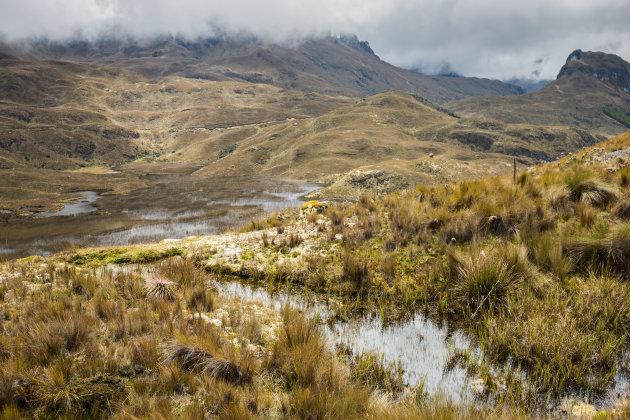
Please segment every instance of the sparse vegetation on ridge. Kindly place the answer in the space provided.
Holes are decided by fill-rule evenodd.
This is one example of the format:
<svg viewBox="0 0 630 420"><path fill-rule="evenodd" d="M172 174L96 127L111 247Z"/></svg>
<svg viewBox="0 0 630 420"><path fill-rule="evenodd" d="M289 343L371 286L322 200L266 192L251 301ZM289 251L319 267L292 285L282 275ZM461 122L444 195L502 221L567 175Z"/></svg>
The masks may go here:
<svg viewBox="0 0 630 420"><path fill-rule="evenodd" d="M620 111L614 109L610 107L604 107L603 109L603 113L612 118L627 127L630 128L630 114Z"/></svg>

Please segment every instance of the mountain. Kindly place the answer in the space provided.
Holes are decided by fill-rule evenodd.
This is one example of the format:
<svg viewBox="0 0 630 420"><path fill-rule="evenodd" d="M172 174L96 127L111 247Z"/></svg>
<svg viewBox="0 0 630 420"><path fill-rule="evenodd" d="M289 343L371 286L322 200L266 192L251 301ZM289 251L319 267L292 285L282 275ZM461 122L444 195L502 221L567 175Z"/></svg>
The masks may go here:
<svg viewBox="0 0 630 420"><path fill-rule="evenodd" d="M558 79L565 78L569 78L573 75L591 75L602 82L613 87L623 90L626 93L630 93L630 63L615 55L598 52L584 52L578 49L569 55L565 64L561 69L557 77Z"/></svg>
<svg viewBox="0 0 630 420"><path fill-rule="evenodd" d="M491 118L510 123L527 123L543 125L568 125L596 131L609 135L621 133L627 129L624 125L604 113L605 109L626 113L630 110L630 63L615 55L598 52L585 52L577 50L570 54L555 80L536 92L518 96L498 98L485 97L481 98L469 98L444 105L457 114L473 117Z"/></svg>
<svg viewBox="0 0 630 420"><path fill-rule="evenodd" d="M242 126L292 118L303 118L320 115L349 102L348 98L285 90L269 85L238 82L215 82L177 77L168 77L154 82L128 70L78 63L47 61L27 61L4 53L0 58L0 168L31 167L62 169L98 164L113 165L148 156L156 158L170 153L167 147L172 138L193 138L208 131L234 126Z"/></svg>
<svg viewBox="0 0 630 420"><path fill-rule="evenodd" d="M402 173L417 182L433 184L456 179L474 178L490 173L502 173L511 169L513 157L518 158L519 166L549 160L602 140L583 130L564 127L540 127L524 124L509 124L492 120L460 118L418 97L400 92L390 91L362 99L351 105L337 108L322 116L296 121L282 121L254 129L250 127L236 128L222 132L215 131L193 141L183 139L173 146L182 161L198 161L200 155L211 159L195 175L210 176L267 174L280 177L330 181L329 175L344 174L359 167Z"/></svg>
<svg viewBox="0 0 630 420"><path fill-rule="evenodd" d="M236 37L220 36L192 41L176 37L163 37L147 41L104 39L96 42L76 41L63 43L40 41L18 46L4 46L5 50L28 59L49 59L89 63L130 69L150 79L173 76L221 81L235 81L270 84L282 88L336 95L362 97L390 90L399 90L420 95L436 103L456 100L471 96L490 95L498 96L519 94L523 91L516 86L495 80L474 78L421 75L412 71L401 69L383 61L374 53L367 42L358 40L356 36L333 36L305 39L288 44L268 43L254 37Z"/></svg>
<svg viewBox="0 0 630 420"><path fill-rule="evenodd" d="M421 97L397 91L390 91L356 101L345 97L282 89L271 85L229 81L220 82L170 76L155 81L128 70L82 63L24 60L5 54L0 61L0 168L27 168L72 169L82 166L101 165L111 166L137 160L182 161L201 165L198 175L269 175L314 180L334 174L342 174L362 166L375 166L404 173L424 182L479 176L487 171L504 170L512 156L527 166L594 143L597 139L582 130L552 128L546 129L524 124L506 124L499 121L461 118ZM435 154L434 164L443 169L427 169L421 161L431 153Z"/></svg>

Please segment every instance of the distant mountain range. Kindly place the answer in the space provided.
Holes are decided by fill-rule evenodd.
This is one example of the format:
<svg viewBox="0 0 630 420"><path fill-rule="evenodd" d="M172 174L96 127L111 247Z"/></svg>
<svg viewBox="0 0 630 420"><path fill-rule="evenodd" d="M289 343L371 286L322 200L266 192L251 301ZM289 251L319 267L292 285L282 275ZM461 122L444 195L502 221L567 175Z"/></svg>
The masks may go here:
<svg viewBox="0 0 630 420"><path fill-rule="evenodd" d="M421 97L394 91L390 91L359 100L336 96L283 89L271 85L229 81L218 82L174 76L151 80L129 70L90 64L53 61L29 61L5 54L0 57L0 168L21 168L73 169L81 166L114 165L136 160L193 162L199 165L198 175L267 175L314 180L334 174L344 173L360 166L373 166L403 173L418 181L427 183L500 172L511 165L512 156L527 165L546 160L598 141L585 131L509 124L470 118L462 119ZM429 154L435 155L431 162L426 161Z"/></svg>
<svg viewBox="0 0 630 420"><path fill-rule="evenodd" d="M630 119L630 63L615 55L598 52L586 52L577 50L570 54L555 80L536 92L518 96L502 97L469 98L445 105L450 110L460 115L479 118L491 118L510 123L523 123L558 126L567 125L609 134L617 134L629 128L620 122L625 114ZM614 114L604 110L611 110L622 116L616 119L609 116Z"/></svg>
<svg viewBox="0 0 630 420"><path fill-rule="evenodd" d="M463 77L429 76L396 67L380 59L372 50L367 42L358 40L356 36L335 36L305 39L289 45L264 42L256 37L229 37L225 36L192 41L174 37L163 37L148 41L120 40L102 40L97 42L75 41L65 43L41 41L19 46L4 46L4 50L24 58L36 60L60 60L95 64L126 68L152 79L175 75L190 78L197 78L218 81L240 81L270 84L281 88L357 97L362 97L390 90L397 90L420 95L436 103L458 100L471 96L494 96L515 95L523 93L520 87L495 80Z"/></svg>
<svg viewBox="0 0 630 420"><path fill-rule="evenodd" d="M262 174L315 180L333 174L342 174L360 166L398 171L424 183L505 171L515 156L523 166L551 160L626 129L623 122L630 105L630 65L615 55L577 51L571 53L556 80L534 93L519 94L523 89L503 82L455 76L427 76L400 69L378 59L368 44L353 37L333 37L305 40L293 46L264 43L254 38L218 38L191 42L169 37L149 42L119 41L52 43L40 41L29 46L3 46L3 50L21 54L0 53L0 168L70 169L88 165L114 165L137 160L181 161L198 163L202 175Z"/></svg>

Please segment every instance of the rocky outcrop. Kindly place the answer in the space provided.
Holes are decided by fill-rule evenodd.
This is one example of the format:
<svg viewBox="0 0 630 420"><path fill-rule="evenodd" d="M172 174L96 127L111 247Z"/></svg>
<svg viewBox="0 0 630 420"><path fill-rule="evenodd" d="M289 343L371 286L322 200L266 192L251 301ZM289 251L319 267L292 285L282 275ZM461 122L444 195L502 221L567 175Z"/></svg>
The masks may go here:
<svg viewBox="0 0 630 420"><path fill-rule="evenodd" d="M380 195L408 188L410 184L409 180L403 175L388 171L380 170L371 170L357 169L348 173L340 178L330 186L310 194L307 198L321 198L325 197L346 198L357 198L366 193Z"/></svg>
<svg viewBox="0 0 630 420"><path fill-rule="evenodd" d="M568 77L578 72L584 73L593 76L602 82L626 92L630 92L630 64L618 56L601 52L584 52L578 49L570 54L565 64L561 69L557 78Z"/></svg>

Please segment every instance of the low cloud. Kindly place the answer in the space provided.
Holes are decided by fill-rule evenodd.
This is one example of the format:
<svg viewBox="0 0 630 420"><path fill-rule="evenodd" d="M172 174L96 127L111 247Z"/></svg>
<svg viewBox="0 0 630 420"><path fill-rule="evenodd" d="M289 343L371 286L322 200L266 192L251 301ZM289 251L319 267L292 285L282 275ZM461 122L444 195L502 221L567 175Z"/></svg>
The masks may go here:
<svg viewBox="0 0 630 420"><path fill-rule="evenodd" d="M552 2L545 0L516 1L494 0L446 0L439 2L428 0L234 0L230 2L213 0L44 0L0 0L0 36L10 42L41 36L56 40L80 38L93 40L105 35L128 36L141 39L168 34L195 38L215 35L218 28L229 33L247 32L277 42L332 33L354 33L370 43L375 52L387 61L400 66L431 72L446 68L453 72L470 76L501 78L519 77L554 78L569 53L575 49L606 51L630 59L630 26L627 22L630 12L630 2L623 0L601 0L597 2L581 0L563 0Z"/></svg>

